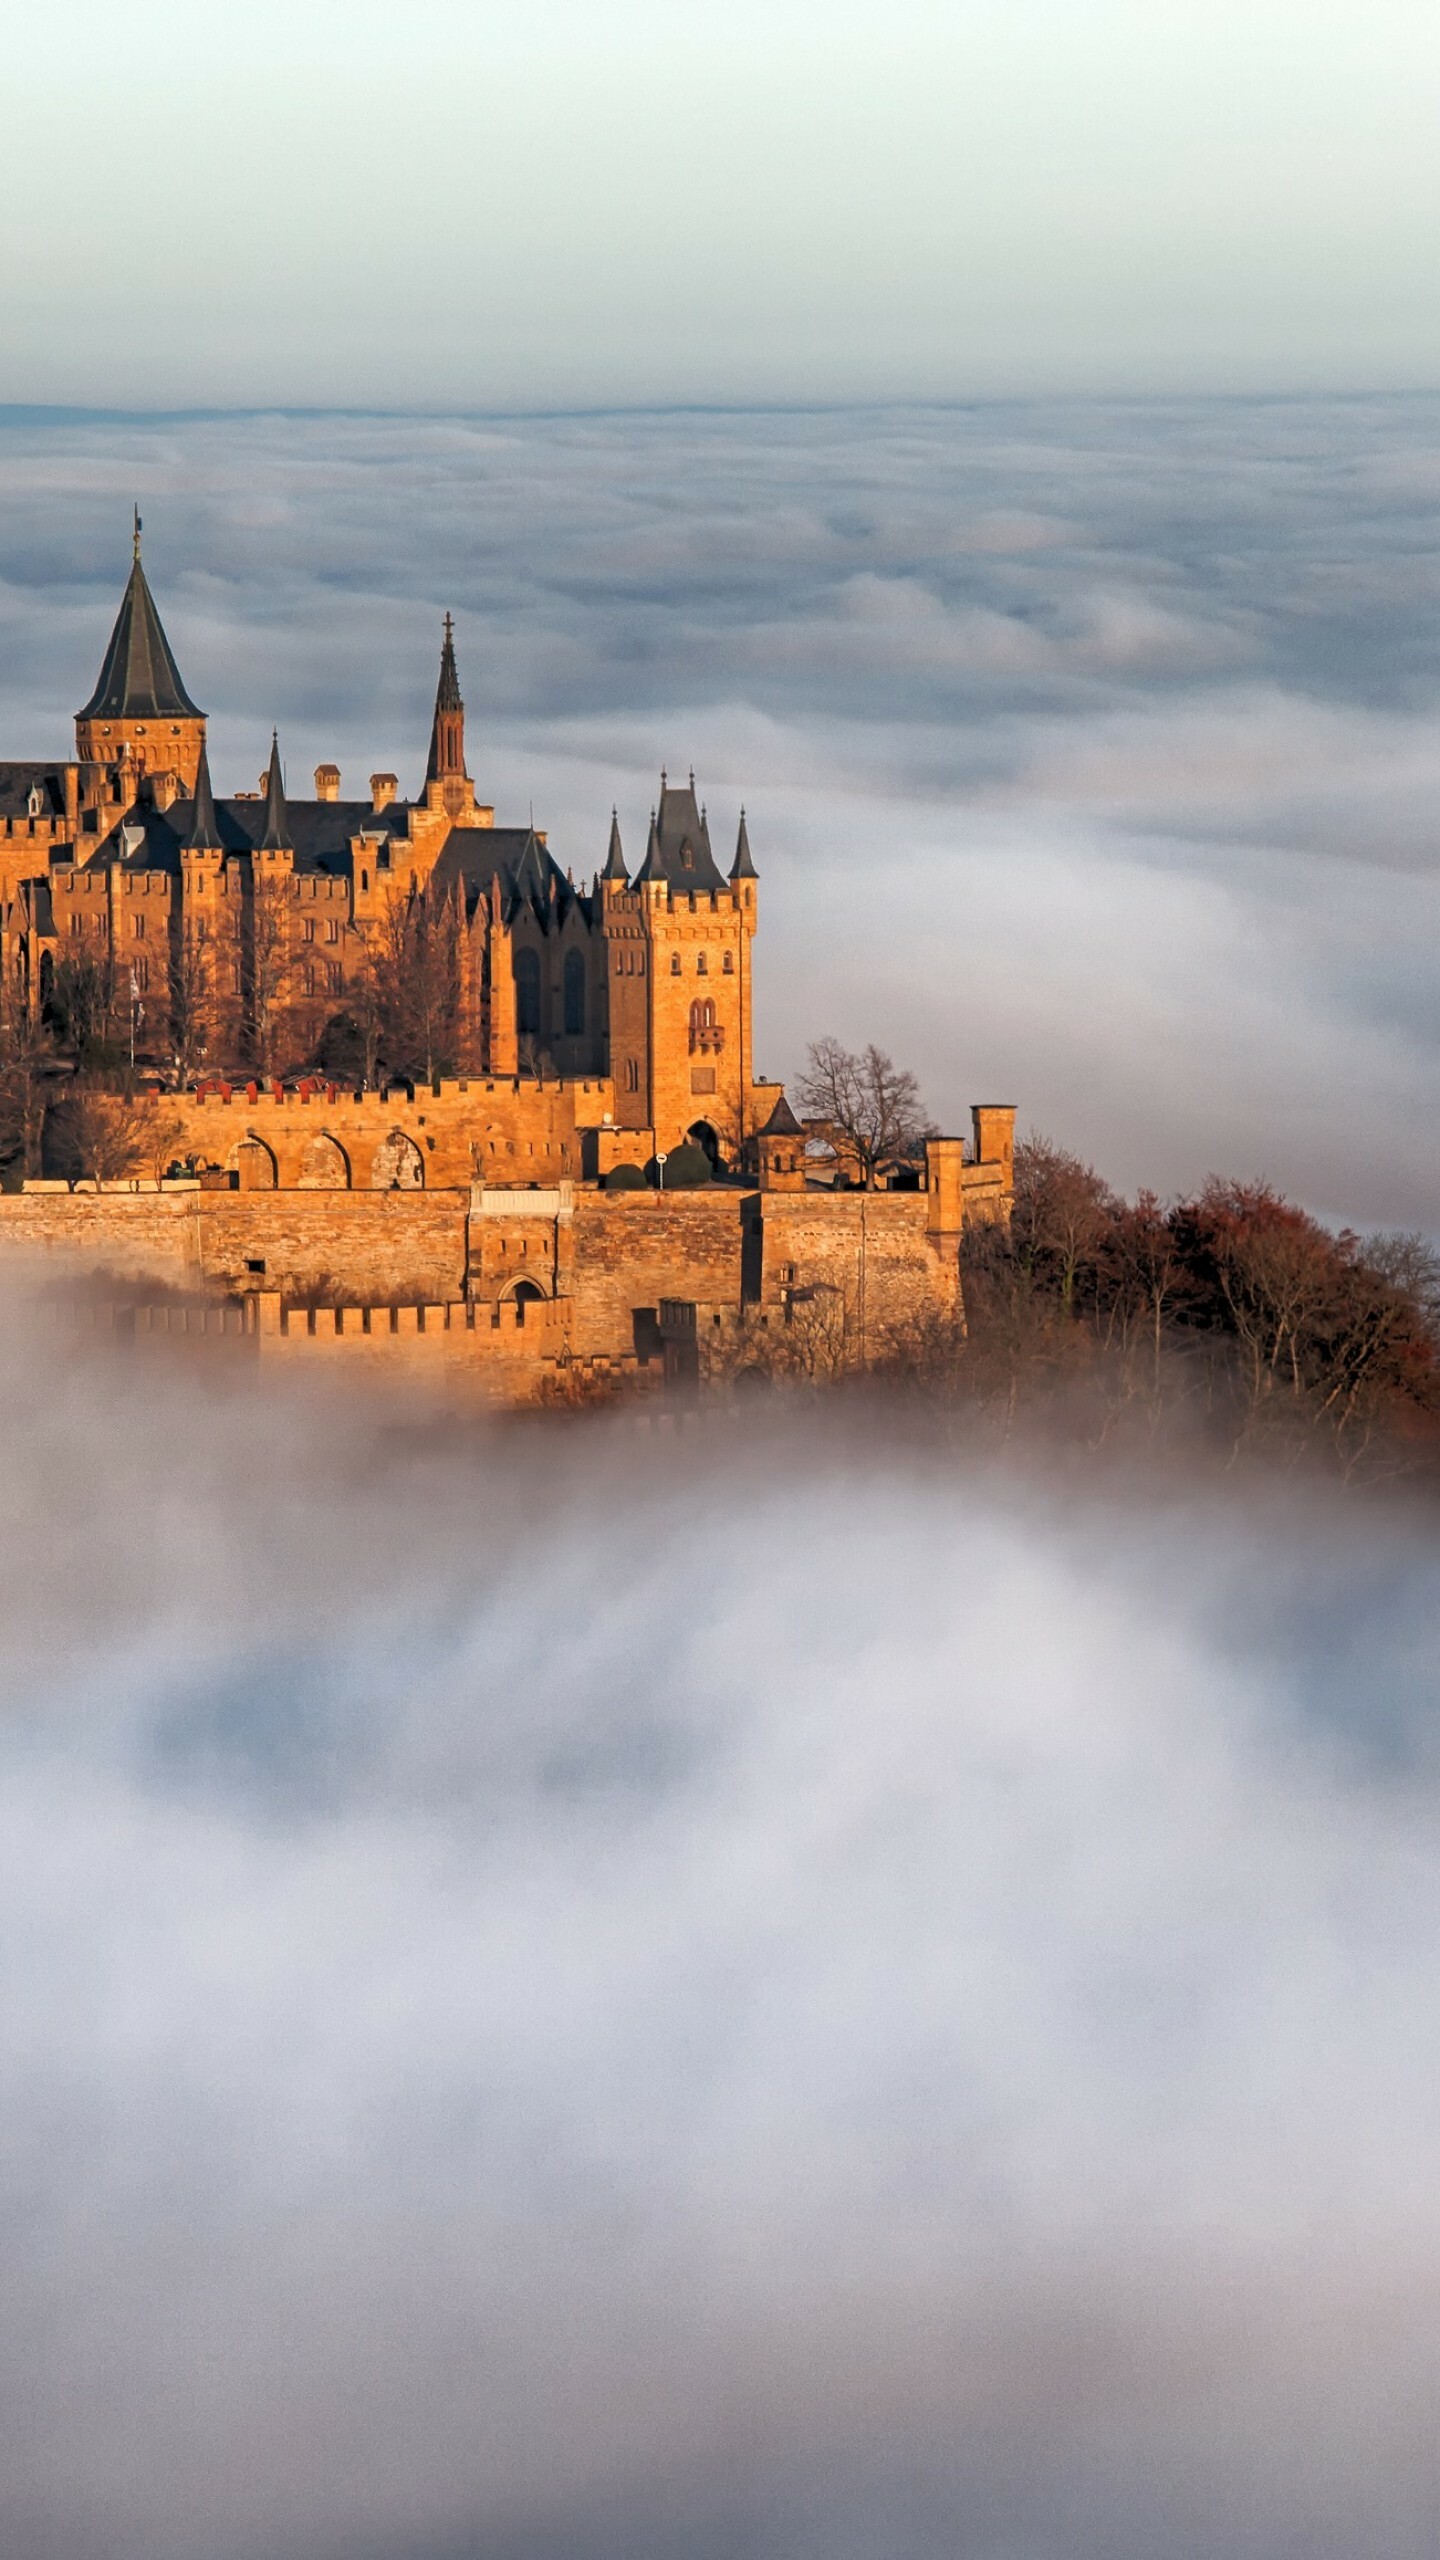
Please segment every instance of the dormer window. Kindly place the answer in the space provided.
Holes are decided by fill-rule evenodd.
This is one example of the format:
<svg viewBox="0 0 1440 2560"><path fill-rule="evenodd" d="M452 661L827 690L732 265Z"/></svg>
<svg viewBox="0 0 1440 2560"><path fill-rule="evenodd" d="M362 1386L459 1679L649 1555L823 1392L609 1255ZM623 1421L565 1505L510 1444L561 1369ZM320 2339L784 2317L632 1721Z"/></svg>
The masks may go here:
<svg viewBox="0 0 1440 2560"><path fill-rule="evenodd" d="M39 818L44 812L45 796L42 787L38 784L31 786L28 796L28 814L31 819Z"/></svg>
<svg viewBox="0 0 1440 2560"><path fill-rule="evenodd" d="M680 851L680 866L686 870L693 870L694 866L693 848L687 839L682 845Z"/></svg>

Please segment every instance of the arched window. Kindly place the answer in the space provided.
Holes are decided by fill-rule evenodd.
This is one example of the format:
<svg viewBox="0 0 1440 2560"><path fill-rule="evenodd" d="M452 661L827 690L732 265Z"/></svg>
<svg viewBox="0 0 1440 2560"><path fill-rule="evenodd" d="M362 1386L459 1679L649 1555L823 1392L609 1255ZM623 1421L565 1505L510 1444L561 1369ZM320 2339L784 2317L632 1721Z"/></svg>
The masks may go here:
<svg viewBox="0 0 1440 2560"><path fill-rule="evenodd" d="M675 975L681 974L682 966L680 954L677 952L672 955L671 966L671 973Z"/></svg>
<svg viewBox="0 0 1440 2560"><path fill-rule="evenodd" d="M632 1094L639 1091L639 1064L633 1057L625 1060L625 1089Z"/></svg>
<svg viewBox="0 0 1440 2560"><path fill-rule="evenodd" d="M579 951L572 950L566 958L563 976L563 1013L564 1031L567 1036L580 1036L585 1029L586 972L584 958Z"/></svg>
<svg viewBox="0 0 1440 2560"><path fill-rule="evenodd" d="M516 994L517 1032L521 1035L539 1036L541 1028L541 974L538 954L528 948L516 953L514 965Z"/></svg>
<svg viewBox="0 0 1440 2560"><path fill-rule="evenodd" d="M703 975L708 973L708 962L706 953L702 949L697 958L697 974Z"/></svg>
<svg viewBox="0 0 1440 2560"><path fill-rule="evenodd" d="M727 950L724 955L723 962L723 974L733 974L734 963L732 953Z"/></svg>

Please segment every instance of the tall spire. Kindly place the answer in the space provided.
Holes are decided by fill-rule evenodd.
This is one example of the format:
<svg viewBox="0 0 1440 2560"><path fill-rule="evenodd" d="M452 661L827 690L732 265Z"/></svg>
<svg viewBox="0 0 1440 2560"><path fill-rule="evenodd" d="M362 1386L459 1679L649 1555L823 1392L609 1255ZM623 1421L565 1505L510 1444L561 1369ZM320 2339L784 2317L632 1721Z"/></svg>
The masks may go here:
<svg viewBox="0 0 1440 2560"><path fill-rule="evenodd" d="M177 719L197 719L203 716L186 692L140 562L141 521L138 508L134 512L132 567L95 690L76 718L103 721Z"/></svg>
<svg viewBox="0 0 1440 2560"><path fill-rule="evenodd" d="M267 778L264 828L259 841L259 850L291 849L291 840L278 747L278 734L272 730L272 749Z"/></svg>
<svg viewBox="0 0 1440 2560"><path fill-rule="evenodd" d="M214 801L206 745L202 742L193 799L191 822L184 849L200 851L223 851Z"/></svg>
<svg viewBox="0 0 1440 2560"><path fill-rule="evenodd" d="M745 812L742 806L740 818L736 852L729 876L732 881L739 879L757 879L757 875L751 854Z"/></svg>
<svg viewBox="0 0 1440 2560"><path fill-rule="evenodd" d="M448 611L444 618L444 634L426 778L428 782L465 777L464 730L464 707L459 685L453 638L453 619Z"/></svg>
<svg viewBox="0 0 1440 2560"><path fill-rule="evenodd" d="M625 883L628 877L618 824L618 811L612 807L612 819L607 860L602 874L603 878Z"/></svg>

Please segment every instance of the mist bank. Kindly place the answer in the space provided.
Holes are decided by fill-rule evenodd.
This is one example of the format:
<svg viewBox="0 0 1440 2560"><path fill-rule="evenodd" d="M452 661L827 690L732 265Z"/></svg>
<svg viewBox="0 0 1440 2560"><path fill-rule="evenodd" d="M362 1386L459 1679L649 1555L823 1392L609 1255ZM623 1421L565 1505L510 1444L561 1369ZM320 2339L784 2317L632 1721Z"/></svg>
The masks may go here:
<svg viewBox="0 0 1440 2560"><path fill-rule="evenodd" d="M660 770L694 767L720 841L745 803L761 881L756 1067L789 1077L816 1036L878 1042L914 1069L944 1126L979 1093L1003 1097L1126 1189L1193 1190L1213 1168L1275 1185L1336 1224L1436 1229L1433 1153L1440 1009L1434 812L1440 785L1435 399L1385 400L997 404L972 408L518 419L282 416L60 422L0 412L0 752L61 753L96 671L126 570L131 500L145 513L147 563L186 681L209 712L217 786L254 788L277 720L292 790L333 757L352 788L390 768L413 790L421 777L443 609L456 611L472 772L502 821L534 817L579 879L603 862L612 802L637 863Z"/></svg>
<svg viewBox="0 0 1440 2560"><path fill-rule="evenodd" d="M1433 2524L1432 2358L1437 2246L1435 1553L1428 1520L1298 1490L1112 1479L1079 1510L1044 1462L976 1471L893 1417L769 1413L665 1439L629 1422L415 1431L391 1408L270 1395L143 1364L62 1363L13 1304L0 1334L8 1636L0 1671L0 2119L7 2281L0 2303L0 2539L50 2560L379 2560L712 2555L991 2555L1418 2556Z"/></svg>

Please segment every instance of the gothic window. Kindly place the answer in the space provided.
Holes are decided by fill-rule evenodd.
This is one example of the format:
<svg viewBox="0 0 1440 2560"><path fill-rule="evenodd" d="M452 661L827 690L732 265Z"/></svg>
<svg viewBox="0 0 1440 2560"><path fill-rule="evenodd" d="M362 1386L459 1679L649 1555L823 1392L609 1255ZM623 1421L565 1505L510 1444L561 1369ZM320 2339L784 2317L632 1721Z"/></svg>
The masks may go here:
<svg viewBox="0 0 1440 2560"><path fill-rule="evenodd" d="M339 962L330 962L327 966L327 973L329 990L333 995L343 992L343 971Z"/></svg>
<svg viewBox="0 0 1440 2560"><path fill-rule="evenodd" d="M717 1029L714 999L698 998L691 1003L689 1018L689 1044L691 1053L716 1051L721 1047L724 1033Z"/></svg>
<svg viewBox="0 0 1440 2560"><path fill-rule="evenodd" d="M69 921L69 930L72 935L82 935L84 930L84 919L79 912L72 912Z"/></svg>
<svg viewBox="0 0 1440 2560"><path fill-rule="evenodd" d="M306 962L303 971L303 991L307 997L313 997L316 992L316 973L313 964Z"/></svg>
<svg viewBox="0 0 1440 2560"><path fill-rule="evenodd" d="M516 999L517 1032L521 1035L539 1036L541 1029L541 974L539 956L529 949L516 952L514 964Z"/></svg>
<svg viewBox="0 0 1440 2560"><path fill-rule="evenodd" d="M581 952L572 950L565 960L563 979L563 1013L564 1031L567 1036L583 1035L585 1027L585 963Z"/></svg>
<svg viewBox="0 0 1440 2560"><path fill-rule="evenodd" d="M339 928L338 921L332 917L326 920L326 942L333 944L339 940Z"/></svg>
<svg viewBox="0 0 1440 2560"><path fill-rule="evenodd" d="M639 1062L631 1058L625 1061L625 1087L628 1092L635 1093L639 1088Z"/></svg>
<svg viewBox="0 0 1440 2560"><path fill-rule="evenodd" d="M671 966L671 973L675 975L681 974L682 966L680 954L677 952L672 955Z"/></svg>
<svg viewBox="0 0 1440 2560"><path fill-rule="evenodd" d="M149 981L148 960L141 956L133 965L132 972L136 994L142 994L148 991Z"/></svg>
<svg viewBox="0 0 1440 2560"><path fill-rule="evenodd" d="M315 918L307 917L304 921L304 940L308 943L313 943L315 939Z"/></svg>
<svg viewBox="0 0 1440 2560"><path fill-rule="evenodd" d="M132 938L139 940L143 939L145 935L145 918L141 915L133 915L132 920Z"/></svg>

